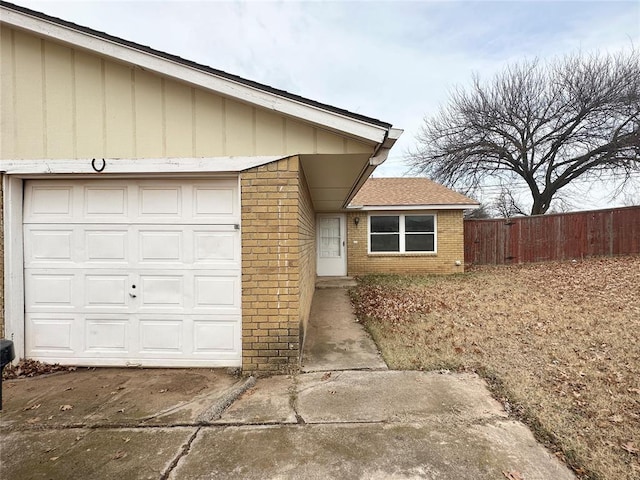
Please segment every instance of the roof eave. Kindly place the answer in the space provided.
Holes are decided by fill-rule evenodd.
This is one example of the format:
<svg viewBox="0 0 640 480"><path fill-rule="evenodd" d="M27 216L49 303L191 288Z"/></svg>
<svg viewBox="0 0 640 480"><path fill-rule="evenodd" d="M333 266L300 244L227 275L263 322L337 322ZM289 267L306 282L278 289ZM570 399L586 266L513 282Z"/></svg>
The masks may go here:
<svg viewBox="0 0 640 480"><path fill-rule="evenodd" d="M418 210L459 210L474 209L479 207L479 204L425 204L423 205L368 205L364 206L353 205L348 207L349 210L374 211L395 211Z"/></svg>
<svg viewBox="0 0 640 480"><path fill-rule="evenodd" d="M390 151L402 134L404 130L395 128L389 128L385 134L383 141L378 144L372 156L353 186L342 206L343 210L349 208L349 204L377 167L386 161Z"/></svg>

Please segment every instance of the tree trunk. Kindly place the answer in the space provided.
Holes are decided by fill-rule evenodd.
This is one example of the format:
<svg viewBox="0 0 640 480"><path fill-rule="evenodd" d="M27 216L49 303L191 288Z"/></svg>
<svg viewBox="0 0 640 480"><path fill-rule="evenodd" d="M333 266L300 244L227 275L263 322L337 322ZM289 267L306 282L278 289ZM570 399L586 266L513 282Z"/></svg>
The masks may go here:
<svg viewBox="0 0 640 480"><path fill-rule="evenodd" d="M546 213L550 207L551 198L547 198L547 195L540 194L538 195L532 192L533 197L534 201L532 206L530 215L542 215Z"/></svg>

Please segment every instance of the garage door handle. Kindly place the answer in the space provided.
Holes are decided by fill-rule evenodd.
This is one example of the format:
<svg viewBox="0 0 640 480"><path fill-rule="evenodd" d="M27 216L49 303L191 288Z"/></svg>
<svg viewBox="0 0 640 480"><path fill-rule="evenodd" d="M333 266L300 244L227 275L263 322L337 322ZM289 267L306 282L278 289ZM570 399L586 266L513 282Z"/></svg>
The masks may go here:
<svg viewBox="0 0 640 480"><path fill-rule="evenodd" d="M131 298L135 298L138 296L134 295L136 294L130 293L129 294Z"/></svg>

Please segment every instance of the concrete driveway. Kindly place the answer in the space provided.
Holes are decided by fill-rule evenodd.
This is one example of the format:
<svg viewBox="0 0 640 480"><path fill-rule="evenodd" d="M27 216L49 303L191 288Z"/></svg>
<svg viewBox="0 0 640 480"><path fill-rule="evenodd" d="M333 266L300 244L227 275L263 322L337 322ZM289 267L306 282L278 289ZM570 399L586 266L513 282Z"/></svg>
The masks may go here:
<svg viewBox="0 0 640 480"><path fill-rule="evenodd" d="M535 440L523 424L509 418L499 403L492 398L483 381L477 375L386 370L381 358L348 310L337 321L350 323L333 328L339 338L328 338L329 348L312 341L316 348L305 355L305 374L257 379L236 377L223 370L191 369L87 369L41 377L4 382L4 409L0 417L0 479L178 479L347 479L556 480L575 479L571 472ZM345 300L344 289L316 297L337 306ZM336 319L335 310L316 305L311 322L328 321L317 317L322 310ZM359 370L348 369L352 362Z"/></svg>
<svg viewBox="0 0 640 480"><path fill-rule="evenodd" d="M558 480L574 478L563 465L535 441L528 429L518 422L510 420L499 404L490 397L483 381L474 375L387 371L333 371L257 379L239 379L219 371L183 370L140 370L96 369L4 382L5 404L0 423L2 439L0 477L26 479L92 479L103 478L196 479L213 478L266 479L298 478L411 479L488 479L511 478Z"/></svg>

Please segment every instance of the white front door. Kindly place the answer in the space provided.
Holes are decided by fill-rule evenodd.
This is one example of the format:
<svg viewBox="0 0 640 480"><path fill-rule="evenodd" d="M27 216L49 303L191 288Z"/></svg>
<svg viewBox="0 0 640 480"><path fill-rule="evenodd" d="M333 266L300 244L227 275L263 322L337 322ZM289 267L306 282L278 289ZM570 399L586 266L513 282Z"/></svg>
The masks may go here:
<svg viewBox="0 0 640 480"><path fill-rule="evenodd" d="M27 357L52 363L106 366L142 365L147 366L241 366L241 322L240 213L237 179L181 180L160 180L106 180L30 180L25 183L24 207L25 348Z"/></svg>
<svg viewBox="0 0 640 480"><path fill-rule="evenodd" d="M317 223L317 230L318 234L317 243L318 256L317 267L317 276L345 276L347 272L346 249L346 218L344 214L323 214L318 216Z"/></svg>

